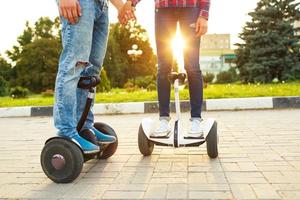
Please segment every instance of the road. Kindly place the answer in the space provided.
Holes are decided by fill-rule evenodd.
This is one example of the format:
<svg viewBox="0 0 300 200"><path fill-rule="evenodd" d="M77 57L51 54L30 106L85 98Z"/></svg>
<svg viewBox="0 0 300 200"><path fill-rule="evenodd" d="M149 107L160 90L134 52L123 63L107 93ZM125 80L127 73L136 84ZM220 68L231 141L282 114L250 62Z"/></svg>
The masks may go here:
<svg viewBox="0 0 300 200"><path fill-rule="evenodd" d="M40 153L46 139L54 135L53 121L51 117L11 118L0 118L0 198L43 199L178 199L300 199L300 110L294 109L292 110L268 110L205 112L204 118L213 117L217 119L220 133L219 158L212 160L207 157L205 144L198 148L185 148L175 149L167 147L155 147L153 155L149 157L143 157L139 152L137 145L137 132L139 124L142 118L149 117L157 118L156 114L122 115L95 116L97 120L109 123L116 131L119 137L119 147L115 155L107 160L91 160L85 164L82 174L71 184L55 184L48 179L42 171L39 160ZM189 113L184 113L182 117L187 125L189 117Z"/></svg>

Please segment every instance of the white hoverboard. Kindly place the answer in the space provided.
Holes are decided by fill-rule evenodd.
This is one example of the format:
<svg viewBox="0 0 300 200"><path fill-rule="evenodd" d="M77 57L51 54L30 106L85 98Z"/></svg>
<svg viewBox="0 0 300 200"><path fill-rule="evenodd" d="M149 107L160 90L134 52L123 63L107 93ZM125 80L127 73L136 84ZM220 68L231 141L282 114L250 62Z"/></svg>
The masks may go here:
<svg viewBox="0 0 300 200"><path fill-rule="evenodd" d="M182 73L173 73L169 76L170 82L174 83L175 105L176 115L176 119L174 127L174 130L170 132L167 136L163 137L152 137L151 135L155 130L155 122L151 118L147 118L143 119L140 125L138 135L138 144L140 152L145 156L148 156L152 154L155 145L162 146L171 146L175 148L182 147L197 147L201 145L206 142L207 149L207 153L210 158L216 158L218 155L218 144L217 123L215 119L211 118L207 119L205 123L204 132L204 136L197 138L185 137L183 132L182 123L180 116L181 116L179 94L179 83L184 83L185 77L186 79L186 74Z"/></svg>

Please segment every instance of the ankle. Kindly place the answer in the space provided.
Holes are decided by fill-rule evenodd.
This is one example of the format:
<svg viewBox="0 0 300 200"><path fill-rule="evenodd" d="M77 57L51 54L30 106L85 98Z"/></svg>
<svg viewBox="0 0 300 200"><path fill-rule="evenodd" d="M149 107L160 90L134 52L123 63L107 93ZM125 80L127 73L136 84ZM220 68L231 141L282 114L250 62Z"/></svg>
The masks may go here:
<svg viewBox="0 0 300 200"><path fill-rule="evenodd" d="M204 120L200 117L192 117L191 116L190 121L194 121L195 120L201 122Z"/></svg>

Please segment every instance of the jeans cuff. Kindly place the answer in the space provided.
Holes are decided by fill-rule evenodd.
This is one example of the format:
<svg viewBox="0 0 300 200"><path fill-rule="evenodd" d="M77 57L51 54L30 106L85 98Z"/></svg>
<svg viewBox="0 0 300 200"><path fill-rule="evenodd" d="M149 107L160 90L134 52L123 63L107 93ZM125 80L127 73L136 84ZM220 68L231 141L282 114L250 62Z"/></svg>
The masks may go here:
<svg viewBox="0 0 300 200"><path fill-rule="evenodd" d="M199 120L201 123L203 120L203 118L199 117L192 117L191 116L190 121L195 120Z"/></svg>
<svg viewBox="0 0 300 200"><path fill-rule="evenodd" d="M72 131L68 132L64 132L58 131L57 134L57 136L64 137L72 138L78 135L78 132L76 131L70 132Z"/></svg>
<svg viewBox="0 0 300 200"><path fill-rule="evenodd" d="M91 122L87 122L87 120L84 124L84 125L81 130L92 129L94 128L94 124Z"/></svg>
<svg viewBox="0 0 300 200"><path fill-rule="evenodd" d="M161 116L160 115L159 120L165 120L170 121L171 119L171 117L167 116Z"/></svg>

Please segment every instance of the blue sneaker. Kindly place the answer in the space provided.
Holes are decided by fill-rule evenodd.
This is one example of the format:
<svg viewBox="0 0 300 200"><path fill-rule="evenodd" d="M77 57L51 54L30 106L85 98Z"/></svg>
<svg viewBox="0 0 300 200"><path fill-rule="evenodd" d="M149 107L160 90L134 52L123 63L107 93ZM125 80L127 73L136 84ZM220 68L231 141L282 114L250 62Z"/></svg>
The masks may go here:
<svg viewBox="0 0 300 200"><path fill-rule="evenodd" d="M75 143L81 147L85 155L86 154L94 154L99 152L100 150L99 146L96 145L86 140L80 136L78 135L75 136L70 139Z"/></svg>
<svg viewBox="0 0 300 200"><path fill-rule="evenodd" d="M98 142L101 144L110 144L116 142L116 137L109 135L104 134L96 129L97 128L92 127L94 128L91 129L97 138Z"/></svg>

